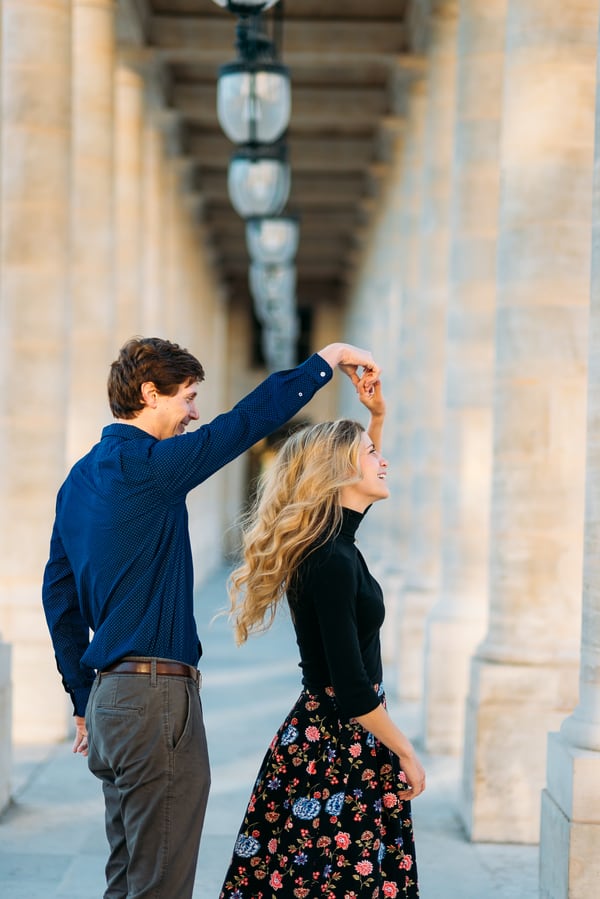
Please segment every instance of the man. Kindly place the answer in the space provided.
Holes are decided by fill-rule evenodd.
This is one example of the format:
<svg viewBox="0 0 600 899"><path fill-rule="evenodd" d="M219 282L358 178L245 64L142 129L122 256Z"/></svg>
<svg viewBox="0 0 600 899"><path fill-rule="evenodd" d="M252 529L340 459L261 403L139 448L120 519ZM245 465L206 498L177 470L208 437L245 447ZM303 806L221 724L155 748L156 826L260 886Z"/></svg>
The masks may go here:
<svg viewBox="0 0 600 899"><path fill-rule="evenodd" d="M205 378L202 366L188 351L160 338L138 338L126 343L111 368L108 383L109 403L116 422L104 429L101 441L74 466L58 493L49 559L44 574L43 603L59 670L74 705L76 732L73 751L88 755L89 769L102 780L109 853L105 899L187 899L191 896L210 779L197 667L201 650L193 614L193 569L185 499L189 491L297 413L330 378L337 365L358 385L360 366L366 383L377 380L379 370L368 352L345 344L332 343L295 369L272 375L229 411L191 433L182 436L188 424L199 417L196 406L197 384Z"/></svg>

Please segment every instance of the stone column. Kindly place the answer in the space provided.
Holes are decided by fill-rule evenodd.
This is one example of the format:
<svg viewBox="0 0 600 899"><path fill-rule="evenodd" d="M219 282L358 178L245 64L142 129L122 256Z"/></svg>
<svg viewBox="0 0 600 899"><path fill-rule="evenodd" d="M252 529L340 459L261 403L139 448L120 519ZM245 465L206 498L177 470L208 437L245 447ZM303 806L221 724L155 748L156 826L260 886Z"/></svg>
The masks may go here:
<svg viewBox="0 0 600 899"><path fill-rule="evenodd" d="M414 309L415 323L413 332L414 388L412 398L411 485L409 556L401 604L401 624L398 636L399 682L401 697L412 699L421 698L423 685L423 656L425 621L439 590L441 550L441 504L444 374L450 250L450 216L451 180L455 110L457 3L445 2L433 16L429 62L423 168L423 199L420 241L420 281Z"/></svg>
<svg viewBox="0 0 600 899"><path fill-rule="evenodd" d="M559 732L548 734L547 785L542 795L540 859L540 899L588 899L597 893L600 880L600 560L598 552L600 537L600 365L598 354L600 335L600 142L596 136L593 204L592 263L587 420L587 453L581 658L579 682L579 705L563 723ZM596 135L600 134L600 95L596 95ZM600 82L600 67L596 84Z"/></svg>
<svg viewBox="0 0 600 899"><path fill-rule="evenodd" d="M535 842L539 835L539 795L543 785L547 731L555 729L576 701L581 596L587 335L598 3L588 0L573 7L554 0L508 0L501 155L502 184L499 226L494 413L493 476L490 541L490 617L488 634L473 659L467 712L463 793L465 822L473 840Z"/></svg>
<svg viewBox="0 0 600 899"><path fill-rule="evenodd" d="M169 337L164 333L165 309L164 282L166 227L164 199L165 157L162 133L152 120L149 114L143 132L142 195L142 290L141 329L143 334Z"/></svg>
<svg viewBox="0 0 600 899"><path fill-rule="evenodd" d="M440 597L428 616L426 635L423 739L429 752L461 752L470 658L484 634L487 617L487 575L491 481L492 403L496 277L496 247L500 175L499 160L505 20L507 0L460 0L457 111L454 153L450 294L447 328L442 525L442 573Z"/></svg>
<svg viewBox="0 0 600 899"><path fill-rule="evenodd" d="M422 164L424 149L426 99L425 84L421 78L406 87L406 121L399 157L392 176L396 183L397 205L391 226L392 250L395 265L392 272L391 294L396 311L390 333L389 357L384 358L384 382L388 408L384 437L384 452L389 461L388 478L390 498L386 503L386 527L390 539L386 541L386 559L381 582L386 600L386 625L382 638L382 646L387 668L393 667L386 676L386 682L393 676L401 696L406 694L407 667L403 662L407 650L406 633L402 626L403 592L411 533L412 435L413 399L416 379L415 330L419 305L421 220L423 192Z"/></svg>
<svg viewBox="0 0 600 899"><path fill-rule="evenodd" d="M133 336L142 332L142 157L142 136L144 116L144 79L140 71L119 59L115 77L115 267L115 304L116 314L114 343L117 347Z"/></svg>
<svg viewBox="0 0 600 899"><path fill-rule="evenodd" d="M65 438L67 390L67 325L70 171L71 3L67 0L4 0L2 7L2 48L1 57L2 121L0 269L2 276L2 303L0 307L0 459L0 631L13 646L13 727L15 740L44 741L65 736L70 706L58 676L41 604L40 585L48 551L56 491L65 473Z"/></svg>
<svg viewBox="0 0 600 899"><path fill-rule="evenodd" d="M72 173L71 255L70 382L67 458L71 465L99 439L101 427L110 419L105 387L109 365L116 354L114 343L114 264L113 177L114 55L114 0L76 0L73 4Z"/></svg>
<svg viewBox="0 0 600 899"><path fill-rule="evenodd" d="M12 735L12 694L11 671L11 647L0 639L0 814L10 800L11 792Z"/></svg>
<svg viewBox="0 0 600 899"><path fill-rule="evenodd" d="M0 631L0 814L10 799L11 781L12 727L12 692L10 659L11 649L10 645L4 642ZM1 45L2 9L2 0L0 0L0 47ZM4 317L0 311L0 321L4 328ZM2 122L0 118L0 138L1 136ZM0 437L4 441L4 432ZM0 498L1 503L4 498L4 494Z"/></svg>
<svg viewBox="0 0 600 899"><path fill-rule="evenodd" d="M365 230L359 268L355 276L349 313L345 323L345 339L370 349L384 370L384 391L388 408L384 432L384 454L393 468L393 456L397 449L394 433L397 417L393 412L398 387L397 368L397 351L401 314L401 292L398 261L398 237L400 210L400 148L394 147L389 164L379 166L381 179L377 186L378 197L370 216L369 225ZM395 558L396 504L392 501L376 505L369 514L361 531L361 543L369 561L369 567L388 595L386 582L390 576L391 560ZM367 423L369 414L357 401L356 393L348 380L344 378L342 385L340 414ZM386 648L386 634L393 631L392 605L388 600L383 641L384 657L388 655Z"/></svg>

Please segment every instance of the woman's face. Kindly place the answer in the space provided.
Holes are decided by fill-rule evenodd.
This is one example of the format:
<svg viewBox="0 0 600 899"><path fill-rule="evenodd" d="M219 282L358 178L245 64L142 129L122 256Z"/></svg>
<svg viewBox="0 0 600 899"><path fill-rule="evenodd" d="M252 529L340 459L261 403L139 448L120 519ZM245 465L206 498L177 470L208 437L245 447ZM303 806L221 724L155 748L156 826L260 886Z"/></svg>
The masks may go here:
<svg viewBox="0 0 600 899"><path fill-rule="evenodd" d="M341 493L341 502L343 506L363 513L371 503L389 497L389 491L386 481L387 461L375 448L367 432L363 432L360 443L358 460L361 477L357 482L343 487Z"/></svg>

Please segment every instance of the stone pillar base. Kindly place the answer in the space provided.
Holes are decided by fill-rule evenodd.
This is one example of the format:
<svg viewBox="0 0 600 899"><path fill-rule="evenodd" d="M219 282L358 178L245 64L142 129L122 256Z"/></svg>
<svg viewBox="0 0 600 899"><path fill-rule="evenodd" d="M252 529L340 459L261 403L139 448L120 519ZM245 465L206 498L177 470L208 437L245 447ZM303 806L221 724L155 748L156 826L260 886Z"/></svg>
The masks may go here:
<svg viewBox="0 0 600 899"><path fill-rule="evenodd" d="M537 843L539 839L540 815L540 794L544 786L546 763L546 742L548 732L557 730L565 717L577 703L578 665L563 663L529 665L497 661L476 656L472 661L471 684L467 702L461 811L468 834L473 841L492 842Z"/></svg>
<svg viewBox="0 0 600 899"><path fill-rule="evenodd" d="M425 631L426 620L436 597L432 589L418 589L406 586L402 593L397 611L397 692L400 699L415 701L422 699L423 689L423 670Z"/></svg>
<svg viewBox="0 0 600 899"><path fill-rule="evenodd" d="M485 634L485 620L472 617L437 614L435 608L427 620L425 643L425 682L423 712L423 737L426 752L444 754L458 754L462 751L464 736L465 706L469 684L469 673L471 658Z"/></svg>
<svg viewBox="0 0 600 899"><path fill-rule="evenodd" d="M11 647L7 644L0 641L0 812L4 809L9 802L11 789L12 725L11 727L12 713L11 667Z"/></svg>
<svg viewBox="0 0 600 899"><path fill-rule="evenodd" d="M548 737L547 787L542 794L541 813L540 870L540 899L590 899L598 894L600 881L600 753L572 746L560 733L550 733Z"/></svg>

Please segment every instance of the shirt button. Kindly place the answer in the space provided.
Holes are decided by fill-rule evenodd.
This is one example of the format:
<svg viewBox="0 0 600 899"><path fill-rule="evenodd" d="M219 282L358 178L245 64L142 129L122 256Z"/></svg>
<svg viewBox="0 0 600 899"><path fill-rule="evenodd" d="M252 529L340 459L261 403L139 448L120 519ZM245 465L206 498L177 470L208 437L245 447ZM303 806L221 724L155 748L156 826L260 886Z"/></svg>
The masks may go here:
<svg viewBox="0 0 600 899"><path fill-rule="evenodd" d="M326 372L321 370L320 375L322 378L326 377Z"/></svg>
<svg viewBox="0 0 600 899"><path fill-rule="evenodd" d="M303 392L299 392L298 395L299 397L303 397Z"/></svg>

